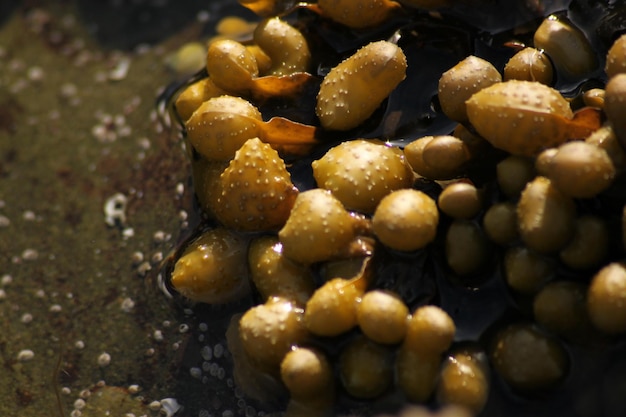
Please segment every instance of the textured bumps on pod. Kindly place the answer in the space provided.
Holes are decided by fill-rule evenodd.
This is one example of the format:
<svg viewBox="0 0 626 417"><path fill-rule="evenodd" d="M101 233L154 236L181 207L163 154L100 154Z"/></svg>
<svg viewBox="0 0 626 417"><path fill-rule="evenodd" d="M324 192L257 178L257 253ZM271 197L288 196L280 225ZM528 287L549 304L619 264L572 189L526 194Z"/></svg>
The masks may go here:
<svg viewBox="0 0 626 417"><path fill-rule="evenodd" d="M345 131L357 127L366 120L406 76L407 62L403 51L395 44L385 41L376 41L363 47L332 69L324 78L317 97L316 113L324 129Z"/></svg>
<svg viewBox="0 0 626 417"><path fill-rule="evenodd" d="M558 91L538 82L510 80L487 87L474 94L466 103L469 120L476 130L482 136L495 147L516 155L534 156L543 149L559 145L567 140L569 132L567 122L573 118L573 113L567 101Z"/></svg>
<svg viewBox="0 0 626 417"><path fill-rule="evenodd" d="M622 263L611 263L604 267L594 275L589 287L587 297L587 308L592 323L597 329L610 334L616 334L626 332L626 266Z"/></svg>
<svg viewBox="0 0 626 417"><path fill-rule="evenodd" d="M266 19L259 23L254 32L253 37L254 41L269 57L271 61L271 65L267 73L274 75L285 75L297 72L303 72L307 70L311 60L311 54L306 40L300 31L278 17Z"/></svg>
<svg viewBox="0 0 626 417"><path fill-rule="evenodd" d="M572 237L575 229L576 207L572 198L559 191L548 178L540 176L527 184L518 201L517 212L519 232L523 242L530 248L540 252L552 252L557 251L564 247Z"/></svg>
<svg viewBox="0 0 626 417"><path fill-rule="evenodd" d="M559 146L556 153L546 163L547 175L555 186L563 193L575 198L592 198L609 187L614 179L616 171L611 159L605 150L584 141L572 141Z"/></svg>
<svg viewBox="0 0 626 417"><path fill-rule="evenodd" d="M315 290L315 285L313 275L309 268L288 259L282 254L282 246L276 236L262 236L251 241L248 253L248 260L251 279L260 295L266 300L273 296L277 296L293 301L295 305L304 306Z"/></svg>
<svg viewBox="0 0 626 417"><path fill-rule="evenodd" d="M217 304L235 301L248 294L250 289L246 262L248 241L242 237L226 229L218 228L206 232L190 243L181 256L176 262L171 277L171 284L181 295L192 300L212 304Z"/></svg>
<svg viewBox="0 0 626 417"><path fill-rule="evenodd" d="M455 121L462 122L466 122L468 119L465 102L475 93L491 85L502 81L502 77L495 67L489 62L481 58L471 55L464 59L447 71L443 73L438 82L438 94L439 100L442 110L446 116Z"/></svg>
<svg viewBox="0 0 626 417"><path fill-rule="evenodd" d="M378 239L385 245L396 250L411 251L423 248L435 239L439 219L439 215L436 203L432 198L423 192L412 189L401 189L393 192L383 198L376 210L372 219L373 230Z"/></svg>
<svg viewBox="0 0 626 417"><path fill-rule="evenodd" d="M294 345L299 345L307 339L308 335L302 319L303 313L302 309L294 306L290 301L277 297L272 297L264 303L251 308L240 319L239 326L241 341L245 351L256 365L273 372L277 372L284 357Z"/></svg>
<svg viewBox="0 0 626 417"><path fill-rule="evenodd" d="M185 123L188 140L197 152L209 160L218 161L226 161L232 159L239 148L249 139L259 137L260 133L259 122L262 122L262 116L258 109L246 100L238 97L225 95L208 99L197 109Z"/></svg>
<svg viewBox="0 0 626 417"><path fill-rule="evenodd" d="M312 334L329 337L336 336L346 332L353 328L357 325L357 305L364 292L354 282L348 279L340 278L334 278L324 283L321 287L317 289L313 295L308 301L305 309L304 320L306 327Z"/></svg>
<svg viewBox="0 0 626 417"><path fill-rule="evenodd" d="M392 191L410 186L413 181L413 175L401 151L387 145L380 141L362 140L346 141L332 148L320 159L312 163L314 177L319 187L330 190L336 198L340 200L347 209L368 213L372 213L382 198Z"/></svg>
<svg viewBox="0 0 626 417"><path fill-rule="evenodd" d="M507 63L504 68L504 80L510 80L512 79L530 81L536 81L546 85L550 85L554 78L554 71L552 63L544 51L530 47L526 47L514 55Z"/></svg>
<svg viewBox="0 0 626 417"><path fill-rule="evenodd" d="M214 200L209 204L213 213L222 224L234 229L247 231L276 230L282 227L289 216L299 190L292 183L284 162L270 145L262 142L257 137L246 141L236 154L219 178L218 192L213 196Z"/></svg>
<svg viewBox="0 0 626 417"><path fill-rule="evenodd" d="M349 244L356 236L356 219L344 207L340 201L327 190L319 189L314 189L300 193L297 197L288 219L284 226L279 232L279 238L283 246L283 253L289 258L304 264L308 264L328 260L345 251Z"/></svg>
<svg viewBox="0 0 626 417"><path fill-rule="evenodd" d="M210 44L207 54L206 66L209 76L217 86L227 91L234 93L242 93L247 91L250 87L252 83L252 79L259 75L259 70L258 65L254 56L244 45L234 40L222 39L214 42Z"/></svg>

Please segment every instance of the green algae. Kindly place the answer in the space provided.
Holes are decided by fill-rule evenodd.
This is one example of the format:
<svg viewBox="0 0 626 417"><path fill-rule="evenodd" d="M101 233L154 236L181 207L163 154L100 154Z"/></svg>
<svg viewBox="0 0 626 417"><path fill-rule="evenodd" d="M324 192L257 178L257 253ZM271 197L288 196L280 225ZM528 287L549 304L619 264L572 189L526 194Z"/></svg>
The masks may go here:
<svg viewBox="0 0 626 417"><path fill-rule="evenodd" d="M173 346L184 342L185 335L179 334L176 313L154 286L137 272L139 251L155 271L161 254L167 254L181 229L180 211L187 207L189 192L179 193L187 181L187 165L175 134L159 127L154 113L156 94L173 78L163 63L163 56L185 41L175 37L143 51L127 52L107 50L94 41L69 2L39 2L37 7L19 7L0 28L0 272L2 278L0 304L0 357L4 366L0 379L0 414L4 416L48 416L69 415L80 392L91 389L100 381L123 388L136 383L141 387L140 395L146 403L166 397L175 382L171 374L178 354ZM103 209L106 200L117 192L128 197L126 231L132 230L132 236L124 237L122 228L105 225ZM97 124L116 133L115 139L98 137ZM127 72L117 80L111 79L112 70L129 63ZM106 352L112 357L109 366L99 366L98 356ZM18 358L22 350L33 350L34 356L29 361ZM162 329L163 341L154 341L154 331ZM157 230L173 239L154 238Z"/></svg>

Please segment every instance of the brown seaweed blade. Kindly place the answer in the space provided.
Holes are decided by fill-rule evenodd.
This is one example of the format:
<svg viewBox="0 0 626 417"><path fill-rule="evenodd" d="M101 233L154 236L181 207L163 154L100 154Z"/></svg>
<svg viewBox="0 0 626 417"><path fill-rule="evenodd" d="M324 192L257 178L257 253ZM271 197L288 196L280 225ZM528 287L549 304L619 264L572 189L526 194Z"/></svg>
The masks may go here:
<svg viewBox="0 0 626 417"><path fill-rule="evenodd" d="M569 139L580 139L585 138L602 126L602 115L600 110L592 107L585 107L575 112L572 120L565 120L565 125L568 132L567 135Z"/></svg>
<svg viewBox="0 0 626 417"><path fill-rule="evenodd" d="M263 17L267 17L279 15L286 13L295 7L298 2L291 0L239 0L239 3L243 6L249 9L258 15Z"/></svg>
<svg viewBox="0 0 626 417"><path fill-rule="evenodd" d="M269 75L252 79L251 93L255 100L259 100L268 99L274 97L294 97L303 90L307 83L315 79L314 75L304 72L299 72L287 75L279 76Z"/></svg>
<svg viewBox="0 0 626 417"><path fill-rule="evenodd" d="M296 156L303 156L308 154L313 146L317 145L319 142L316 138L317 127L300 123L281 117L274 117L266 122L259 122L258 125L261 131L262 140L267 143L271 144L273 148L283 153Z"/></svg>

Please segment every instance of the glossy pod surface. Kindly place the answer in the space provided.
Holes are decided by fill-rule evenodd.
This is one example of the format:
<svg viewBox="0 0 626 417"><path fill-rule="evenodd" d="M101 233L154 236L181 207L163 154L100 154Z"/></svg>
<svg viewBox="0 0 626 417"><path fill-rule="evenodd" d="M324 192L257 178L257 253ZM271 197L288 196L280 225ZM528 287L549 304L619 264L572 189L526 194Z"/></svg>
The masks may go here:
<svg viewBox="0 0 626 417"><path fill-rule="evenodd" d="M619 342L626 332L622 280L626 230L623 104L626 100L620 65L619 22L600 13L604 5L538 3L515 1L504 12L483 1L309 2L260 0L242 2L264 17L236 37L246 52L223 60L242 68L240 88L230 97L205 98L197 86L180 96L180 120L189 117L185 131L203 230L226 229L245 243L241 280L252 286L246 294L224 289L226 306L193 307L202 320L235 312L229 341L241 403L253 398L264 412L285 411L287 416L369 415L378 411L396 413L405 404L438 408L448 404L467 414L488 417L520 414L593 416L587 410L603 409L605 396L615 396L624 380L612 370L623 367L624 348ZM560 7L558 25L543 48L540 39ZM192 288L175 301L202 300L203 288ZM206 281L217 294L230 281ZM173 260L181 260L189 243L183 243ZM252 56L259 72L240 59ZM588 24L579 16L582 10L595 18ZM607 51L607 72L603 73L601 57ZM587 397L589 381L599 388Z"/></svg>
<svg viewBox="0 0 626 417"><path fill-rule="evenodd" d="M407 65L405 56L401 48L387 41L377 41L369 44L360 49L354 54L332 69L324 78L317 97L316 113L323 127L332 130L348 130L356 127L365 121L400 82L405 78Z"/></svg>
<svg viewBox="0 0 626 417"><path fill-rule="evenodd" d="M467 101L467 111L470 122L482 136L494 146L515 155L535 156L540 150L560 144L568 139L567 120L572 119L573 113L568 103L558 91L537 82L511 80L493 85L478 92Z"/></svg>

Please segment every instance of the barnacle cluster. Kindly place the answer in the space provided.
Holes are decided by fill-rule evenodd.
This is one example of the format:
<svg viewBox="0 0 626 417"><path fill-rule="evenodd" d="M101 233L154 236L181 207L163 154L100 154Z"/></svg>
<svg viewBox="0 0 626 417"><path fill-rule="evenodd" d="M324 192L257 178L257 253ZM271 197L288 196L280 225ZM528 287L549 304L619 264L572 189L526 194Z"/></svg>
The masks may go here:
<svg viewBox="0 0 626 417"><path fill-rule="evenodd" d="M197 234L182 244L165 271L168 290L194 302L220 304L250 300L236 305L227 338L234 357L238 386L259 402L287 409L289 415L329 415L376 403L392 411L405 403L460 406L473 414L489 415L513 398L549 408L585 385L586 377L571 364L626 333L626 183L626 35L607 18L598 27L580 27L568 19L582 4L546 11L543 2L520 2L527 13L492 32L488 40L471 18L497 12L487 1L437 1L345 0L310 3L240 0L261 17L247 38L218 38L208 45L206 70L176 96L175 111L183 124L196 197L204 217ZM462 26L477 48L457 49L454 26ZM603 14L625 16L626 9L604 5ZM585 416L585 404L573 402L572 410ZM466 21L458 17L472 8Z"/></svg>

